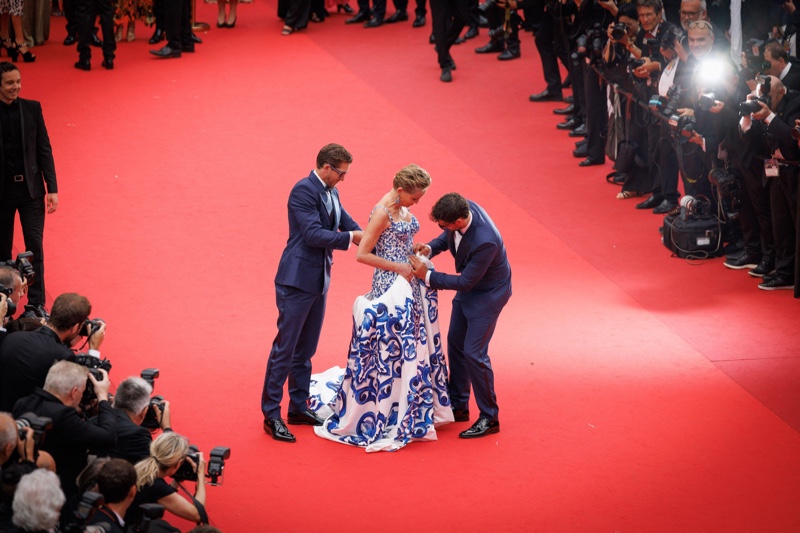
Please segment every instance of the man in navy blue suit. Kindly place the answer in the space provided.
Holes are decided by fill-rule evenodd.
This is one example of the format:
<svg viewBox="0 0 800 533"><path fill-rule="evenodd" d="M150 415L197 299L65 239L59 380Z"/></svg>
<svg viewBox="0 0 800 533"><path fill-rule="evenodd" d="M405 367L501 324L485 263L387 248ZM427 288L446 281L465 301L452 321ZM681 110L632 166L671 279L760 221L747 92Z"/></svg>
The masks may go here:
<svg viewBox="0 0 800 533"><path fill-rule="evenodd" d="M477 204L456 193L449 193L438 200L432 209L430 217L444 232L428 244L415 244L414 252L432 257L448 249L454 257L457 274L447 274L430 270L416 257L409 258L415 275L433 289L456 290L448 334L449 389L455 421L469 421L468 409L471 385L480 414L476 422L467 430L460 433L460 438L477 438L499 432L498 408L494 388L494 377L488 353L488 347L501 312L511 295L511 271L502 237L486 211Z"/></svg>
<svg viewBox="0 0 800 533"><path fill-rule="evenodd" d="M353 244L359 244L362 234L361 228L348 214L341 205L336 184L344 180L352 162L352 155L343 147L337 144L328 144L319 151L316 163L316 169L294 186L288 199L289 238L280 260L275 280L277 306L279 311L278 330L269 356L262 395L262 410L264 417L264 431L278 441L295 442L295 437L288 429L281 418L281 403L284 385L288 379L289 404L287 420L289 424L321 425L323 420L307 407L311 372L311 359L317 348L323 321L330 278L333 249L346 250Z"/></svg>

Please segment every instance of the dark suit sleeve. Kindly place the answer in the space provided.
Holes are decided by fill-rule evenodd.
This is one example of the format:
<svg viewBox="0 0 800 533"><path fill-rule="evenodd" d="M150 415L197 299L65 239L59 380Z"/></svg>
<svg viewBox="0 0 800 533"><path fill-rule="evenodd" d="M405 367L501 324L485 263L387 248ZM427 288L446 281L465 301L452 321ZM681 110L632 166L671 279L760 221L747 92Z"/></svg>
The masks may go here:
<svg viewBox="0 0 800 533"><path fill-rule="evenodd" d="M427 244L431 247L431 257L433 257L444 251L448 250L448 244L447 231L444 231L436 238Z"/></svg>
<svg viewBox="0 0 800 533"><path fill-rule="evenodd" d="M430 281L430 286L435 289L441 289L461 291L469 291L480 281L486 273L498 251L498 244L489 241L478 244L470 250L470 254L466 266L460 275L447 274L435 271L431 272Z"/></svg>
<svg viewBox="0 0 800 533"><path fill-rule="evenodd" d="M69 435L70 439L74 442L82 444L87 447L110 447L114 445L116 441L116 433L114 415L109 401L101 401L99 404L99 414L97 418L96 425L81 419L77 412L73 410L59 422L60 428L64 435Z"/></svg>
<svg viewBox="0 0 800 533"><path fill-rule="evenodd" d="M800 160L800 150L797 143L791 136L791 131L794 126L794 121L800 118L800 94L794 98L794 101L790 103L791 108L786 111L785 118L781 118L777 116L772 120L766 130L773 135L777 141L784 159L791 160Z"/></svg>
<svg viewBox="0 0 800 533"><path fill-rule="evenodd" d="M321 200L312 187L302 187L298 186L293 189L289 199L289 207L300 228L303 240L309 247L346 250L350 244L350 235L344 232L334 231L323 228L320 219L319 204ZM347 215L350 222L354 224L351 218ZM344 210L342 212L344 218Z"/></svg>
<svg viewBox="0 0 800 533"><path fill-rule="evenodd" d="M360 231L362 228L352 218L345 210L342 206L341 211L341 216L339 228L340 231L348 232L351 231Z"/></svg>
<svg viewBox="0 0 800 533"><path fill-rule="evenodd" d="M37 103L36 114L36 133L37 137L36 142L36 156L38 165L46 184L48 193L58 193L55 168L50 141L45 124L42 111L41 104Z"/></svg>

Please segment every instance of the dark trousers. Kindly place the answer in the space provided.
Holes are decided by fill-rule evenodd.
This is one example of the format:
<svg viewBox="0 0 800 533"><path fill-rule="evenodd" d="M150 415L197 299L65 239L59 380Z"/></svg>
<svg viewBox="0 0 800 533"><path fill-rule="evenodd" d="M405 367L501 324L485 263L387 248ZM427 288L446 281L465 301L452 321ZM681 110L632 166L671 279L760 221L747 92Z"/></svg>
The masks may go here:
<svg viewBox="0 0 800 533"><path fill-rule="evenodd" d="M739 220L743 236L746 251L755 257L774 258L774 243L770 205L769 191L762 182L763 165L761 161L755 160L749 167L745 167L734 157L731 161L731 168L739 179L739 195L740 199Z"/></svg>
<svg viewBox="0 0 800 533"><path fill-rule="evenodd" d="M301 29L307 27L309 21L311 6L311 0L291 0L284 22L286 26L288 26L294 29Z"/></svg>
<svg viewBox="0 0 800 533"><path fill-rule="evenodd" d="M795 253L796 235L795 231L797 220L797 196L798 186L796 173L785 172L782 167L780 176L769 180L768 185L770 196L775 252L775 266L777 275L789 280L794 280L795 262Z"/></svg>
<svg viewBox="0 0 800 533"><path fill-rule="evenodd" d="M103 53L104 58L111 59L115 58L116 43L114 33L114 7L110 0L77 0L76 15L79 23L78 32L78 42L77 49L81 60L89 60L92 54L90 44L95 21L99 16L102 33Z"/></svg>
<svg viewBox="0 0 800 533"><path fill-rule="evenodd" d="M165 14L164 12L166 0L153 0L152 8L155 21L155 28L163 31L165 22Z"/></svg>
<svg viewBox="0 0 800 533"><path fill-rule="evenodd" d="M594 68L590 66L586 68L584 78L586 102L587 151L589 159L598 160L604 160L607 128L608 124L607 99L606 85Z"/></svg>
<svg viewBox="0 0 800 533"><path fill-rule="evenodd" d="M427 14L426 5L426 0L416 0L415 16L423 17ZM401 12L406 12L408 7L408 0L394 0L394 4L396 11Z"/></svg>
<svg viewBox="0 0 800 533"><path fill-rule="evenodd" d="M558 59L567 69L569 64L568 55L561 34L561 27L549 12L545 12L541 20L541 24L535 34L535 44L541 59L542 67L547 91L556 94L562 94L561 86L562 80L558 64Z"/></svg>
<svg viewBox="0 0 800 533"><path fill-rule="evenodd" d="M469 318L464 315L459 300L453 300L451 318L448 334L449 389L452 405L455 409L468 409L471 385L481 416L498 421L498 409L494 387L494 376L488 353L488 346L495 330L499 314Z"/></svg>
<svg viewBox="0 0 800 533"><path fill-rule="evenodd" d="M183 48L193 48L191 17L192 13L192 0L165 0L164 11L165 18L164 23L164 28L167 38L167 45L174 50L180 50Z"/></svg>
<svg viewBox="0 0 800 533"><path fill-rule="evenodd" d="M283 387L288 377L289 412L302 412L306 410L309 393L311 370L311 359L317 349L326 306L326 294L314 295L293 287L276 284L276 302L279 312L277 327L279 332L274 339L267 366L262 394L262 411L265 419L274 419L281 418L281 403L283 395Z"/></svg>
<svg viewBox="0 0 800 533"><path fill-rule="evenodd" d="M76 10L77 9L77 5L80 0L63 0L63 10L66 21L66 30L68 35L78 36L80 25Z"/></svg>
<svg viewBox="0 0 800 533"><path fill-rule="evenodd" d="M655 160L658 162L657 174L658 178L655 182L652 195L661 197L673 203L677 203L679 197L678 184L679 168L677 154L672 140L670 126L665 122L659 122L659 129Z"/></svg>
<svg viewBox="0 0 800 533"><path fill-rule="evenodd" d="M31 261L35 274L35 278L28 289L28 301L30 305L45 305L45 297L43 239L45 216L45 203L43 198L31 199L26 182L12 182L6 181L0 205L0 261L12 260L12 252L14 232L15 214L19 213L25 245L25 250L33 253Z"/></svg>
<svg viewBox="0 0 800 533"><path fill-rule="evenodd" d="M370 8L370 4L369 0L358 0L359 12L364 13L378 19L382 20L385 18L387 1L385 0L373 0L371 11Z"/></svg>
<svg viewBox="0 0 800 533"><path fill-rule="evenodd" d="M450 54L450 49L460 34L469 19L469 0L430 0L433 33L436 45L439 66L443 68L448 65L452 58Z"/></svg>

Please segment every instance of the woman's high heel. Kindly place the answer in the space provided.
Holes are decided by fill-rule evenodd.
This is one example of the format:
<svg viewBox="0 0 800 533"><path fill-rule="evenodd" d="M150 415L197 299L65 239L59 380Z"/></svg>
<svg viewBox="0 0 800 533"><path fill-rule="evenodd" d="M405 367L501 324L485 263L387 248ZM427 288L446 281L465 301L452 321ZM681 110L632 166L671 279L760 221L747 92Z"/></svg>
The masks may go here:
<svg viewBox="0 0 800 533"><path fill-rule="evenodd" d="M31 50L27 50L27 45L24 43L14 43L14 47L18 55L22 55L23 61L26 63L31 63L36 60L36 56L29 51ZM11 58L13 62L17 62L17 57L15 53L15 56ZM26 52L22 52L21 48L26 48Z"/></svg>
<svg viewBox="0 0 800 533"><path fill-rule="evenodd" d="M3 40L0 44L1 47L6 50L8 57L11 58L12 62L16 62L18 55L18 51L15 45L9 38Z"/></svg>
<svg viewBox="0 0 800 533"><path fill-rule="evenodd" d="M353 13L354 11L347 2L343 4L337 4L337 12L341 12L344 11L344 13L349 14Z"/></svg>

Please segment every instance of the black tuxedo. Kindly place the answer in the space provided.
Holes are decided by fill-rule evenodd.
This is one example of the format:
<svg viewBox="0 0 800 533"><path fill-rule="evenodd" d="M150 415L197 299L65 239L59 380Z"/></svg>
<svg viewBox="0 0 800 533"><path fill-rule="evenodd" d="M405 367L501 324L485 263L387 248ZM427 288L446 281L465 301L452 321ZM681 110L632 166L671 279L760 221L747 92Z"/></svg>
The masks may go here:
<svg viewBox="0 0 800 533"><path fill-rule="evenodd" d="M46 193L57 193L57 182L51 145L43 117L41 104L36 101L17 98L8 108L18 106L19 120L19 131L17 136L16 124L12 132L3 132L0 125L0 140L13 136L19 153L7 153L11 148L6 146L4 141L1 155L3 174L0 178L0 262L11 258L14 233L14 214L19 210L26 250L34 253L32 262L37 277L29 288L28 298L31 305L44 305L45 299L43 256L43 237L45 213L44 197ZM17 160L21 161L21 167L11 164Z"/></svg>
<svg viewBox="0 0 800 533"><path fill-rule="evenodd" d="M790 68L786 75L781 79L782 83L788 88L786 89L800 90L800 64L795 58L791 58L790 63Z"/></svg>
<svg viewBox="0 0 800 533"><path fill-rule="evenodd" d="M68 498L77 492L76 478L87 464L87 449L92 448L114 446L116 435L113 410L108 400L99 402L99 414L95 424L82 420L75 408L65 405L55 396L38 388L33 394L19 400L11 413L16 418L25 413L32 412L39 416L51 418L53 422L53 428L47 431L41 450L49 452L56 462L56 471L61 481L61 487Z"/></svg>
<svg viewBox="0 0 800 533"><path fill-rule="evenodd" d="M11 412L17 400L32 393L36 387L43 387L48 372L53 363L62 360L72 359L74 355L71 349L64 345L54 331L45 325L34 331L21 331L7 335L0 349L0 411Z"/></svg>
<svg viewBox="0 0 800 533"><path fill-rule="evenodd" d="M108 448L93 450L100 457L110 457L123 459L134 464L150 455L150 446L152 442L152 437L150 431L146 428L135 424L130 418L125 411L118 409L113 409L117 437L116 444Z"/></svg>

